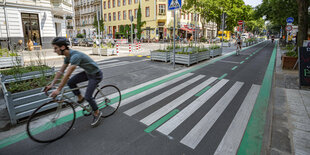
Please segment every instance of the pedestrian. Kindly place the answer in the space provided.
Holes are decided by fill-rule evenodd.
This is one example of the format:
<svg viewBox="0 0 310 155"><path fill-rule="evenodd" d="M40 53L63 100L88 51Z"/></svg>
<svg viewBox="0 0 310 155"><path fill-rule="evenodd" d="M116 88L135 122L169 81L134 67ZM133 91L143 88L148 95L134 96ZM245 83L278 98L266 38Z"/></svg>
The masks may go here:
<svg viewBox="0 0 310 155"><path fill-rule="evenodd" d="M21 40L19 40L16 46L16 51L18 52L22 52L24 49L23 41Z"/></svg>

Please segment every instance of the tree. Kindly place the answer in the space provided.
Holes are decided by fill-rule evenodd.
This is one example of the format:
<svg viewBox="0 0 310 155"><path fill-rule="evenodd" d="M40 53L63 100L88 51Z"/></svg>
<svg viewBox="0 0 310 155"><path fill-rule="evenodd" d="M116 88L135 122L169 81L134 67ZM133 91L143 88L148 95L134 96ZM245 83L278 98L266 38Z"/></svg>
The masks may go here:
<svg viewBox="0 0 310 155"><path fill-rule="evenodd" d="M309 1L307 0L296 0L298 5L298 30L299 30L297 38L297 46L302 48L303 40L307 40L308 30L308 15Z"/></svg>
<svg viewBox="0 0 310 155"><path fill-rule="evenodd" d="M143 25L147 24L146 23L144 20L142 23L141 18L142 17L140 3L139 1L139 6L137 14L137 38L140 39L141 37L142 31L141 27L142 29Z"/></svg>
<svg viewBox="0 0 310 155"><path fill-rule="evenodd" d="M99 34L98 29L98 23L97 18L97 14L95 14L93 25L96 29L97 34ZM104 30L104 24L103 19L100 19L99 22L100 27L99 25L100 28L100 32L103 32Z"/></svg>

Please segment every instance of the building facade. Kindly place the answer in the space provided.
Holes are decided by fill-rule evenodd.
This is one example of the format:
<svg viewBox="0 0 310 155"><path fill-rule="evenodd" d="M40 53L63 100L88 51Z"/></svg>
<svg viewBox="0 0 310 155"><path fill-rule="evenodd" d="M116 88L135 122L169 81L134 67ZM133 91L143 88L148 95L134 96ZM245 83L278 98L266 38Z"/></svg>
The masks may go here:
<svg viewBox="0 0 310 155"><path fill-rule="evenodd" d="M137 14L140 1L140 4L142 17L141 21L145 21L146 23L143 27L142 38L144 39L161 40L167 38L171 38L173 23L174 15L173 11L168 11L168 0L103 0L103 16L105 27L105 34L110 38L120 38L116 34L120 31L121 25L131 25L130 17L131 15L134 17L133 24L137 24ZM183 39L185 36L189 37L193 34L195 25L194 17L194 13L182 13L179 9L176 13L176 22L177 34L182 35ZM202 30L199 16L197 16L198 21L197 24ZM203 34L199 35L203 37ZM206 32L204 36L208 33ZM212 27L208 27L209 29Z"/></svg>
<svg viewBox="0 0 310 155"><path fill-rule="evenodd" d="M51 48L51 42L54 37L59 36L66 36L66 16L72 14L72 0L42 0L38 1L30 0L24 0L20 1L12 0L0 0L0 43L1 47L9 47L14 44L21 40L22 40L26 48L28 40L33 41L34 45L42 46L40 47L45 48Z"/></svg>
<svg viewBox="0 0 310 155"><path fill-rule="evenodd" d="M100 6L101 0L74 0L75 27L76 33L78 34L82 34L87 38L91 38L95 36L96 34L94 26L93 28L93 23L95 20L95 15L97 12L97 11L101 12L101 4Z"/></svg>

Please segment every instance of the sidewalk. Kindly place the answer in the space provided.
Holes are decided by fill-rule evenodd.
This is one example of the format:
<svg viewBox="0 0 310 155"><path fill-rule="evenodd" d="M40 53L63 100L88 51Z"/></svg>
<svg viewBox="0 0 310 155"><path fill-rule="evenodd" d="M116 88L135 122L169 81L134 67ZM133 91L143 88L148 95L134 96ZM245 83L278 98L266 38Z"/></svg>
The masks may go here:
<svg viewBox="0 0 310 155"><path fill-rule="evenodd" d="M274 85L271 99L270 104L270 108L272 111L270 122L271 124L269 143L269 149L266 154L276 155L281 154L281 155L292 154L305 155L310 154L310 89L308 88L299 89L299 83L298 70L282 70L281 65L281 54L285 51L282 51L278 46L274 78Z"/></svg>

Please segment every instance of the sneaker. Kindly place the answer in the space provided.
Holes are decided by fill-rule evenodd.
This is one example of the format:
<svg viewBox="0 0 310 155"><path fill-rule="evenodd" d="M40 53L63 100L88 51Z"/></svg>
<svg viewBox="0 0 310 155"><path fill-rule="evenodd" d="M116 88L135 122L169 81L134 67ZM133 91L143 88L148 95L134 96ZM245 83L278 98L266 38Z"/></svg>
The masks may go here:
<svg viewBox="0 0 310 155"><path fill-rule="evenodd" d="M98 116L94 116L93 114L93 120L91 124L92 127L93 125L93 127L98 125L99 124L101 120L102 113L100 110L100 114L99 112Z"/></svg>
<svg viewBox="0 0 310 155"><path fill-rule="evenodd" d="M84 102L85 100L85 98L84 98L81 100L76 102L80 104Z"/></svg>

